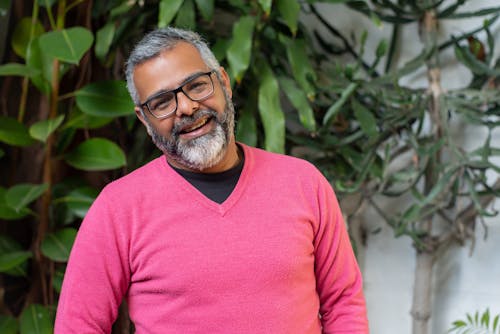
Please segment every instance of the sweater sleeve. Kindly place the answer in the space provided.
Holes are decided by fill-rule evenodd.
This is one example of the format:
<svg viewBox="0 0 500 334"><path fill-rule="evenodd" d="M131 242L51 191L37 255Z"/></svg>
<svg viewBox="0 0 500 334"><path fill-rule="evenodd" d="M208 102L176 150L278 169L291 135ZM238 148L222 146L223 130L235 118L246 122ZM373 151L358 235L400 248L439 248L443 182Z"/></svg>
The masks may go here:
<svg viewBox="0 0 500 334"><path fill-rule="evenodd" d="M71 252L64 278L61 294L59 299L55 325L55 334L84 333L110 333L123 297L128 287L130 274L125 227L119 225L126 223L112 213L110 206L111 201L106 198L105 189L92 205L81 226Z"/></svg>
<svg viewBox="0 0 500 334"><path fill-rule="evenodd" d="M314 240L315 252L315 270L318 294L320 299L320 313L324 334L369 334L366 312L366 308L361 274L354 254L338 203L332 188L326 179L322 179L318 190L319 222Z"/></svg>

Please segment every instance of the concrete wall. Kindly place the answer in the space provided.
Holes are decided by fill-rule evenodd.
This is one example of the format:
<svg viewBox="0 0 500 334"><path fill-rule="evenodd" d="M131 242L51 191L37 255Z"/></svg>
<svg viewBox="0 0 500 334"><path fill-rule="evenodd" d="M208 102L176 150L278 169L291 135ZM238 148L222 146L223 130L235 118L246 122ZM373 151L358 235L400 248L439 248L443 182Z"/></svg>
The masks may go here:
<svg viewBox="0 0 500 334"><path fill-rule="evenodd" d="M500 216L487 220L487 240L483 239L485 230L478 224L478 236L471 255L471 242L464 247L454 247L441 256L435 267L433 294L434 304L430 326L432 334L444 334L450 328L453 321L465 318L465 313L482 312L488 307L493 314L500 314L500 223ZM363 223L370 230L381 227L381 233L369 235L366 248L360 256L360 260L364 276L370 326L372 334L411 334L411 309L415 261L415 253L409 239L404 237L395 239L391 228L385 225L376 213L368 209L365 213ZM389 25L376 28L371 21L341 5L329 4L317 5L321 13L347 36L353 34L359 37L364 28L369 31L366 58L370 60L378 42L384 36L389 36ZM452 49L441 58L443 64L442 83L444 89L453 89L462 87L468 83L471 74L463 66L455 62ZM417 55L421 49L416 23L405 27L402 33L400 42L402 46L398 51L398 63L402 64ZM475 19L441 21L440 34L443 39L453 34L459 34L481 25L483 18ZM457 124L457 131L462 132L462 139L467 147L477 147L485 136L478 128ZM500 5L499 0L475 0L462 7L461 11L487 7L495 7ZM415 87L426 86L426 75L423 71L404 79L405 83ZM497 44L496 56L500 53L500 25L496 24L493 31ZM316 23L310 16L304 16L302 21L310 27L315 27ZM500 147L500 128L494 134L493 142L495 146ZM500 210L500 201L496 200L496 209ZM495 179L500 175L492 173L490 178ZM445 1L446 5L456 1Z"/></svg>

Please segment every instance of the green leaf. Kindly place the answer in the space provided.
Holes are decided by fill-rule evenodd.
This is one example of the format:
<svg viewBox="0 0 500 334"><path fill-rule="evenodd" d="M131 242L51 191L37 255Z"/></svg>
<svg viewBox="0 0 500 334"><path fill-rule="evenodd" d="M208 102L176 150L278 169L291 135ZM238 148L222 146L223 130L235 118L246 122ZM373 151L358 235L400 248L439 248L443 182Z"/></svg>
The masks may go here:
<svg viewBox="0 0 500 334"><path fill-rule="evenodd" d="M62 289L62 284L64 277L64 271L58 270L56 270L54 274L52 282L52 286L57 293L60 293Z"/></svg>
<svg viewBox="0 0 500 334"><path fill-rule="evenodd" d="M368 137L372 138L378 134L378 130L376 125L377 123L376 119L370 111L355 99L352 99L352 107L354 111L355 116L359 123L362 130Z"/></svg>
<svg viewBox="0 0 500 334"><path fill-rule="evenodd" d="M15 253L13 252L23 251L22 245L15 240L9 237L10 236L0 235L0 254ZM20 264L10 269L5 270L5 273L12 276L16 276L27 277L28 269L28 263L29 262L25 261ZM1 330L0 333L4 333Z"/></svg>
<svg viewBox="0 0 500 334"><path fill-rule="evenodd" d="M323 125L328 125L332 121L336 114L340 111L342 107L358 87L358 83L350 83L342 92L342 93L339 99L331 106L330 106L325 115L323 119Z"/></svg>
<svg viewBox="0 0 500 334"><path fill-rule="evenodd" d="M10 145L19 146L27 146L32 145L34 141L30 136L27 128L23 124L12 118L0 116L0 142L6 143Z"/></svg>
<svg viewBox="0 0 500 334"><path fill-rule="evenodd" d="M264 128L265 138L265 149L273 152L284 153L285 141L285 121L283 112L281 108L279 97L279 88L278 83L273 73L268 64L264 63L260 66L262 75L259 88L258 103L258 108Z"/></svg>
<svg viewBox="0 0 500 334"><path fill-rule="evenodd" d="M18 324L16 319L12 317L5 315L0 315L0 333L5 334L17 334L18 332Z"/></svg>
<svg viewBox="0 0 500 334"><path fill-rule="evenodd" d="M56 118L40 121L32 125L29 130L30 135L34 138L43 142L46 142L47 138L60 126L64 119L64 115L61 115Z"/></svg>
<svg viewBox="0 0 500 334"><path fill-rule="evenodd" d="M422 207L430 203L449 186L449 184L453 181L452 178L456 172L456 168L451 168L443 174L439 179L439 180L432 188L427 195L424 200L421 204Z"/></svg>
<svg viewBox="0 0 500 334"><path fill-rule="evenodd" d="M15 268L16 267L20 266L22 264L27 260L32 257L32 253L28 251L13 251L15 252L11 252L0 254L0 272L6 272Z"/></svg>
<svg viewBox="0 0 500 334"><path fill-rule="evenodd" d="M259 4L267 16L268 15L269 15L271 11L272 1L273 0L258 0Z"/></svg>
<svg viewBox="0 0 500 334"><path fill-rule="evenodd" d="M196 24L195 11L193 0L184 0L184 2L180 9L178 10L177 15L175 22L175 26L182 28L189 29L194 29Z"/></svg>
<svg viewBox="0 0 500 334"><path fill-rule="evenodd" d="M298 23L298 20L300 12L300 3L296 0L277 0L277 8L281 16L284 20L287 25L294 36L296 35Z"/></svg>
<svg viewBox="0 0 500 334"><path fill-rule="evenodd" d="M214 10L214 0L195 0L196 5L202 16L205 20L210 21L211 21L213 16Z"/></svg>
<svg viewBox="0 0 500 334"><path fill-rule="evenodd" d="M7 205L12 208L17 212L19 212L28 205L32 202L39 198L48 188L48 184L36 184L24 183L22 184L17 184L8 189L5 194L5 200Z"/></svg>
<svg viewBox="0 0 500 334"><path fill-rule="evenodd" d="M27 208L23 208L18 212L6 204L5 195L5 194L7 190L5 188L1 187L0 188L0 219L11 220L15 220L20 219L28 215L30 212Z"/></svg>
<svg viewBox="0 0 500 334"><path fill-rule="evenodd" d="M250 16L244 16L237 21L233 26L233 38L227 52L227 59L230 66L230 72L233 78L239 83L241 80L250 63L253 39L253 34L255 23L254 17Z"/></svg>
<svg viewBox="0 0 500 334"><path fill-rule="evenodd" d="M307 51L309 48L303 39L285 39L287 46L287 56L289 60L290 64L292 68L292 72L296 80L305 92L310 100L313 100L315 95L315 89L311 82L316 80L316 74L311 64L307 55Z"/></svg>
<svg viewBox="0 0 500 334"><path fill-rule="evenodd" d="M115 117L107 117L93 116L84 113L77 108L75 108L70 114L68 119L63 126L64 129L72 128L79 129L93 129L102 127L110 123Z"/></svg>
<svg viewBox="0 0 500 334"><path fill-rule="evenodd" d="M77 230L73 228L66 228L58 231L54 233L47 234L42 242L41 246L41 250L44 255L50 259L57 262L66 262L68 259L75 239L77 234Z"/></svg>
<svg viewBox="0 0 500 334"><path fill-rule="evenodd" d="M52 334L54 329L53 328L53 317L48 309L41 305L35 304L31 304L23 311L20 317L20 334Z"/></svg>
<svg viewBox="0 0 500 334"><path fill-rule="evenodd" d="M24 17L17 23L13 33L11 42L12 48L16 54L26 60L30 44L32 39L44 33L45 31L41 23L37 21L32 25L32 17Z"/></svg>
<svg viewBox="0 0 500 334"><path fill-rule="evenodd" d="M85 86L81 89L75 92L77 106L84 113L95 116L108 117L118 117L133 114L135 105L129 95L124 81L116 81L111 80L107 81L101 81L92 83Z"/></svg>
<svg viewBox="0 0 500 334"><path fill-rule="evenodd" d="M64 197L64 201L67 205L71 212L75 215L80 218L84 218L88 210L97 196L99 192L95 189L90 187L82 187L71 191L68 195Z"/></svg>
<svg viewBox="0 0 500 334"><path fill-rule="evenodd" d="M183 4L184 0L161 0L159 4L159 6L158 27L161 28L165 27L170 23L177 13L182 4Z"/></svg>
<svg viewBox="0 0 500 334"><path fill-rule="evenodd" d="M101 138L93 138L82 143L66 156L66 162L75 168L90 171L100 171L114 169L124 166L126 163L125 155L119 146L109 140Z"/></svg>
<svg viewBox="0 0 500 334"><path fill-rule="evenodd" d="M0 65L0 76L14 76L33 77L40 74L40 71L39 71L28 66L23 64L13 63L7 63L9 64Z"/></svg>
<svg viewBox="0 0 500 334"><path fill-rule="evenodd" d="M316 123L313 111L310 105L306 95L303 90L300 89L293 80L285 77L280 77L279 80L280 85L283 91L299 114L299 118L301 123L308 131L312 132L316 131Z"/></svg>
<svg viewBox="0 0 500 334"><path fill-rule="evenodd" d="M39 5L48 9L49 8L50 8L59 0L38 0Z"/></svg>
<svg viewBox="0 0 500 334"><path fill-rule="evenodd" d="M252 108L249 108L245 105L238 118L236 136L237 140L251 146L257 146L257 129L256 120L254 116Z"/></svg>
<svg viewBox="0 0 500 334"><path fill-rule="evenodd" d="M486 328L490 327L489 326L490 315L489 314L489 309L487 309L483 314L481 318L480 324Z"/></svg>
<svg viewBox="0 0 500 334"><path fill-rule="evenodd" d="M383 57L386 53L388 49L388 45L387 41L388 40L382 39L379 43L376 49L376 57L378 58Z"/></svg>
<svg viewBox="0 0 500 334"><path fill-rule="evenodd" d="M37 70L41 73L30 78L33 84L45 95L49 95L51 91L51 87L50 82L51 82L53 62L53 58L41 50L40 45L40 37L34 39L30 46L30 51L27 56L26 62L29 67Z"/></svg>
<svg viewBox="0 0 500 334"><path fill-rule="evenodd" d="M111 21L113 22L108 22L105 26L99 29L96 34L95 54L98 59L102 62L104 62L109 51L109 49L113 41L114 36L116 31L115 22Z"/></svg>
<svg viewBox="0 0 500 334"><path fill-rule="evenodd" d="M40 41L40 47L43 52L57 59L73 64L78 64L80 60L92 45L94 37L90 31L82 27L74 27L58 31L52 31L44 34L39 37Z"/></svg>

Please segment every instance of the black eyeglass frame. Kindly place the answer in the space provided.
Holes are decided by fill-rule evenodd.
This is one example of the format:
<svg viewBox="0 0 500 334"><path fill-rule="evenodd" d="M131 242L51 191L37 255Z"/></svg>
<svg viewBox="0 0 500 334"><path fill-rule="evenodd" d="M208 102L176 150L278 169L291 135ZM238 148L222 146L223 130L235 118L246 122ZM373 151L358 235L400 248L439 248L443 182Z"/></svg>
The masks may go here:
<svg viewBox="0 0 500 334"><path fill-rule="evenodd" d="M174 89L167 91L162 91L149 97L145 102L138 105L142 110L147 109L150 114L154 117L158 119L163 119L169 117L174 114L177 110L178 106L178 100L177 96L180 91L187 97L191 100L196 102L204 100L208 98L214 94L215 88L213 80L211 75L217 71L212 69L211 71L205 72L200 73L191 78L178 87ZM202 98L198 99L194 99L190 97L188 93L183 90L184 87L193 81L201 77L208 75L209 79L212 86L212 90L211 93ZM173 93L175 98L175 108L170 112L164 115L158 116L153 113L149 107L149 103L156 98L163 95L169 93Z"/></svg>

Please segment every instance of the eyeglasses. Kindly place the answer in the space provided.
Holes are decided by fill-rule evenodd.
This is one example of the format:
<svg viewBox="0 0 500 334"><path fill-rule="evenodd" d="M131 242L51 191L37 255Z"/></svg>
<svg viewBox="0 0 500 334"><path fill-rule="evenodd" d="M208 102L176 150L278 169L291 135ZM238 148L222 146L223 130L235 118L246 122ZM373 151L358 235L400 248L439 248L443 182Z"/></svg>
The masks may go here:
<svg viewBox="0 0 500 334"><path fill-rule="evenodd" d="M198 74L186 82L181 86L173 90L161 92L149 98L139 106L144 110L145 106L151 114L156 118L160 119L169 117L176 112L178 105L177 93L182 91L191 101L200 101L207 98L212 95L214 91L214 87L211 75L215 70Z"/></svg>

